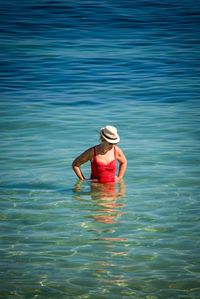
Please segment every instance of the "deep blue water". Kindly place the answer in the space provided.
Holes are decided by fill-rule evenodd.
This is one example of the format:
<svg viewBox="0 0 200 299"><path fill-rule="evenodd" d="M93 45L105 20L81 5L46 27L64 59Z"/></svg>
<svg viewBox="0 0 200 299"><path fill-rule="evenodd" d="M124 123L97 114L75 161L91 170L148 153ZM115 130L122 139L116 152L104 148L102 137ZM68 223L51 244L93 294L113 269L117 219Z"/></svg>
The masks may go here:
<svg viewBox="0 0 200 299"><path fill-rule="evenodd" d="M21 99L37 101L45 100L69 103L79 100L81 104L85 101L97 102L129 99L133 100L178 101L197 99L199 88L199 35L200 23L199 16L200 6L198 1L142 1L118 1L62 1L20 1L20 3L13 1L8 1L2 4L1 11L1 91L9 100L20 96Z"/></svg>
<svg viewBox="0 0 200 299"><path fill-rule="evenodd" d="M1 2L0 14L1 39L0 122L1 134L0 147L1 177L0 182L1 236L0 259L0 297L12 299L35 298L43 299L70 298L111 298L158 299L185 298L196 299L200 298L199 233L200 142L200 108L199 89L200 67L199 52L200 6L199 1L108 1L10 1ZM93 186L88 182L79 183L71 169L71 162L79 153L98 142L98 129L107 124L117 126L121 139L120 146L128 158L128 166L124 181L113 189L106 186ZM88 164L83 167L84 174L89 177L90 169Z"/></svg>

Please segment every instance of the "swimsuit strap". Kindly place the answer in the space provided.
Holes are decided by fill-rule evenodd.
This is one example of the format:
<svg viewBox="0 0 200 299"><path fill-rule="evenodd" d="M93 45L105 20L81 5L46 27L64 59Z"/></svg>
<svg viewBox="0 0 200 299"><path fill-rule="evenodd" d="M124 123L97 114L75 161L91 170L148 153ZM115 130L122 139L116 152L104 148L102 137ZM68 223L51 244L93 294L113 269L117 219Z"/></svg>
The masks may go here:
<svg viewBox="0 0 200 299"><path fill-rule="evenodd" d="M94 153L93 160L96 160L96 147L94 145L93 149Z"/></svg>
<svg viewBox="0 0 200 299"><path fill-rule="evenodd" d="M96 156L96 147L94 146L93 148L94 152L94 156Z"/></svg>

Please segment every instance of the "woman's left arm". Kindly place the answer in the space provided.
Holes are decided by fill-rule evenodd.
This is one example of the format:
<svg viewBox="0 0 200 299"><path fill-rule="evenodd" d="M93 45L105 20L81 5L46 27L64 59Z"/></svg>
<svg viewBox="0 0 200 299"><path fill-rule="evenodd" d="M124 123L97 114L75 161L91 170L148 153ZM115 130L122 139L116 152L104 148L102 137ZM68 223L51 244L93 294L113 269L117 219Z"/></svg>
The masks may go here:
<svg viewBox="0 0 200 299"><path fill-rule="evenodd" d="M116 155L117 153L116 157L119 163L119 168L117 178L117 180L121 180L123 177L125 173L127 165L127 160L123 152L120 148L117 147L116 150L117 148Z"/></svg>

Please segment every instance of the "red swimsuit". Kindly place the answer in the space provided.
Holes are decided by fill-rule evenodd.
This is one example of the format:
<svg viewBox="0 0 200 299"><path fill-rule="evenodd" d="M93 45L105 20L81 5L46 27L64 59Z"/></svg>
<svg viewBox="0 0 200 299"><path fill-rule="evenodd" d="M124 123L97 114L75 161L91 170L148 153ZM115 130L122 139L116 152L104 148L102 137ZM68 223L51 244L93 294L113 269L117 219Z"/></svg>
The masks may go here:
<svg viewBox="0 0 200 299"><path fill-rule="evenodd" d="M104 183L115 182L116 168L116 149L114 146L114 155L115 159L106 164L103 162L98 162L96 159L96 150L94 146L94 156L92 160L91 161L91 179L97 179L100 183Z"/></svg>

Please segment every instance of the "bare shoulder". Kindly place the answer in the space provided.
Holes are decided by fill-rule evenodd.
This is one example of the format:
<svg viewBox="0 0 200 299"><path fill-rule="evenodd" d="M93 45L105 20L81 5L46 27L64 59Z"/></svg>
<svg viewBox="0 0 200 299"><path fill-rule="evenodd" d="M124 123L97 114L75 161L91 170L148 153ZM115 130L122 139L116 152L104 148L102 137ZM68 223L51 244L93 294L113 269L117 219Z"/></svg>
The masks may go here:
<svg viewBox="0 0 200 299"><path fill-rule="evenodd" d="M121 150L122 149L117 146L115 146L116 150L116 153L120 155L121 154L123 154L123 151Z"/></svg>
<svg viewBox="0 0 200 299"><path fill-rule="evenodd" d="M89 159L90 161L93 157L93 153L94 151L92 146L91 148L89 148L83 152L77 157L75 159L73 162L73 165L80 165L88 161Z"/></svg>
<svg viewBox="0 0 200 299"><path fill-rule="evenodd" d="M92 147L88 148L84 153L83 151L83 155L87 156L88 160L91 160L93 158L94 152L94 147Z"/></svg>
<svg viewBox="0 0 200 299"><path fill-rule="evenodd" d="M80 154L79 158L80 157L87 160L91 160L93 158L94 148L95 147L91 147L86 150L81 154Z"/></svg>
<svg viewBox="0 0 200 299"><path fill-rule="evenodd" d="M126 158L122 150L122 149L117 146L116 147L116 155L118 160L125 161L126 159Z"/></svg>

